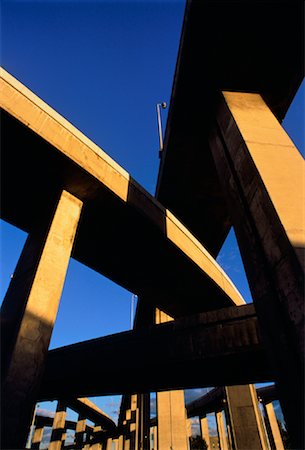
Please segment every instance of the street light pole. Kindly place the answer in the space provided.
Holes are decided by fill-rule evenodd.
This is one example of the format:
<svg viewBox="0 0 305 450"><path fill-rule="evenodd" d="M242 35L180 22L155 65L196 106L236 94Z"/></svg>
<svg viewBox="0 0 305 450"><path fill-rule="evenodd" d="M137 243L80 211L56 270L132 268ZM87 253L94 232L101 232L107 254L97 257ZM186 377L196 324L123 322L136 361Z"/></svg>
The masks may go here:
<svg viewBox="0 0 305 450"><path fill-rule="evenodd" d="M161 156L161 154L163 150L163 134L162 130L161 113L161 108L164 109L167 107L166 101L161 103L157 103L156 107L157 111L158 130L159 136L159 159Z"/></svg>

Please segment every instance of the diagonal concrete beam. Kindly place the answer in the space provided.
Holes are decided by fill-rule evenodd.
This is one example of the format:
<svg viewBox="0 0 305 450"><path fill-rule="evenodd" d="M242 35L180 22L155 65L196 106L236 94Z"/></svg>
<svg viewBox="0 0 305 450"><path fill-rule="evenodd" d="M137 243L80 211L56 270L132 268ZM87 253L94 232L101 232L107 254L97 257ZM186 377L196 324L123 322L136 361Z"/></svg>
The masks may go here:
<svg viewBox="0 0 305 450"><path fill-rule="evenodd" d="M3 195L1 209L1 218L28 232L40 225L44 205L50 203L55 194L63 188L84 202L82 219L72 256L94 270L104 275L174 317L244 303L243 299L231 281L213 258L198 241L171 212L166 209L100 148L86 137L70 123L4 70L0 70L0 84L2 115L1 182ZM190 294L189 280L193 280Z"/></svg>
<svg viewBox="0 0 305 450"><path fill-rule="evenodd" d="M148 327L144 330L125 332L68 346L50 351L39 399L61 398L74 396L89 396L162 390L208 386L214 385L218 386L269 381L273 379L273 374L267 362L261 341L255 312L252 304L239 307L231 307L184 318L176 321Z"/></svg>

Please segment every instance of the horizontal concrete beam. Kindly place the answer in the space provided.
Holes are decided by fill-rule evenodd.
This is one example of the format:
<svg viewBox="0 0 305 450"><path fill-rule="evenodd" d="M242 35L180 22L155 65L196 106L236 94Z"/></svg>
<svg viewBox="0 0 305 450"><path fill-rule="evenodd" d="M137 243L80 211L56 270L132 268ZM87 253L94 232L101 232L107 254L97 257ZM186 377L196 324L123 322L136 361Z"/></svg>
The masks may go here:
<svg viewBox="0 0 305 450"><path fill-rule="evenodd" d="M167 210L101 149L38 97L5 71L1 70L0 86L1 90L2 124L1 174L2 192L1 218L28 232L40 226L47 205L54 204L59 192L64 189L84 202L81 220L72 255L76 259L153 304L174 317L244 303L243 299L233 284L213 258L193 235Z"/></svg>
<svg viewBox="0 0 305 450"><path fill-rule="evenodd" d="M218 387L213 389L204 395L197 399L191 402L186 405L187 415L188 417L201 416L213 412L220 410L223 406L224 392L224 387Z"/></svg>
<svg viewBox="0 0 305 450"><path fill-rule="evenodd" d="M148 327L142 330L121 333L72 345L50 351L39 398L41 400L70 397L103 395L201 387L214 385L218 386L269 381L274 378L264 354L253 304L237 307L232 307L188 317L171 322Z"/></svg>
<svg viewBox="0 0 305 450"><path fill-rule="evenodd" d="M225 397L224 387L219 387L214 389L197 399L191 402L186 405L187 415L188 417L201 416L206 414L211 413L223 408L223 400ZM279 398L277 392L275 385L266 386L256 389L257 395L264 403L268 403Z"/></svg>
<svg viewBox="0 0 305 450"><path fill-rule="evenodd" d="M107 431L116 429L116 425L114 421L105 413L92 402L86 398L76 398L74 399L69 399L67 402L67 406L85 417L96 425L100 425L103 429Z"/></svg>
<svg viewBox="0 0 305 450"><path fill-rule="evenodd" d="M52 417L45 416L41 415L36 415L34 424L37 428L48 427L52 427L54 418ZM68 430L76 430L77 421L66 420L65 423L65 428ZM92 432L94 427L90 425L86 425L86 432Z"/></svg>

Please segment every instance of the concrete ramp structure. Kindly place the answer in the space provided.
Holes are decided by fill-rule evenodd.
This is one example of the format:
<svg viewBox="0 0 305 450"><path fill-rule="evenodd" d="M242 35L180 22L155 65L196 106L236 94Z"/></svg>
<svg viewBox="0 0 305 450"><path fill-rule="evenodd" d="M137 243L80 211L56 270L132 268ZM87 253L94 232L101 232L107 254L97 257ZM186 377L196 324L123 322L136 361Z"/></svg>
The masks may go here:
<svg viewBox="0 0 305 450"><path fill-rule="evenodd" d="M1 218L29 233L1 309L2 449L25 448L37 400L58 400L52 448L81 448L102 450L190 450L190 417L196 411L200 418L202 436L211 449L211 443L205 415L212 410L216 415L219 447L223 450L263 450L284 448L270 399L265 392L260 394L264 404L260 406L253 383L273 381L281 405L292 449L304 449L304 325L305 171L304 161L280 124L303 78L304 3L298 0L226 2L189 0L187 4L160 167L156 196L152 196L101 149L5 70L1 69L0 85L2 114L1 183ZM134 330L48 351L70 256L137 295L139 299ZM239 292L215 259L232 225L235 231L253 298L253 304L246 305ZM79 398L109 394L124 394L117 426L89 401ZM186 410L183 388L215 386L215 391ZM36 418L32 448L40 448L42 428L49 421ZM157 419L150 423L149 394L157 390ZM67 404L80 412L78 423L67 422L65 417ZM68 426L74 428L77 435L73 445L65 446L64 435ZM85 419L91 417L96 427L87 427ZM286 46L279 50L283 29Z"/></svg>

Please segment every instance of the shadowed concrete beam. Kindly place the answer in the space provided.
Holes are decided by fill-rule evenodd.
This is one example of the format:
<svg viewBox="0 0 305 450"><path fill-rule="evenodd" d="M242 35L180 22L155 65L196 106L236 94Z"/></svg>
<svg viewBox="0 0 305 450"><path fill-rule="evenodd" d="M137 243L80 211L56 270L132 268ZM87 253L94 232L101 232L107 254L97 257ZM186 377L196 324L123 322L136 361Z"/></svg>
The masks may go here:
<svg viewBox="0 0 305 450"><path fill-rule="evenodd" d="M126 332L65 347L50 351L39 399L48 399L82 395L90 396L120 393L144 392L180 388L230 384L239 384L272 380L273 375L266 360L262 346L253 305L238 306L187 317L173 322L148 327L143 330Z"/></svg>

